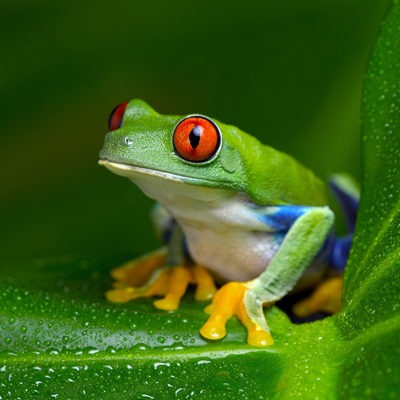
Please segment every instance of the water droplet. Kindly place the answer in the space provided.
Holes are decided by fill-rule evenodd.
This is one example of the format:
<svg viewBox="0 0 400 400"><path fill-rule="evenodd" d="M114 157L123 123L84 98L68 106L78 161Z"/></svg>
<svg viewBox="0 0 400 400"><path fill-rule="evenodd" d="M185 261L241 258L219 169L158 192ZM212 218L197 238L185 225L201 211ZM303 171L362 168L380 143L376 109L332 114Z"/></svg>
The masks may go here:
<svg viewBox="0 0 400 400"><path fill-rule="evenodd" d="M157 362L159 363L154 363L154 365L153 366L155 370L156 370L161 367L163 366L168 367L170 367L171 364L168 362Z"/></svg>
<svg viewBox="0 0 400 400"><path fill-rule="evenodd" d="M196 363L199 365L206 364L208 364L212 362L209 360L200 360Z"/></svg>

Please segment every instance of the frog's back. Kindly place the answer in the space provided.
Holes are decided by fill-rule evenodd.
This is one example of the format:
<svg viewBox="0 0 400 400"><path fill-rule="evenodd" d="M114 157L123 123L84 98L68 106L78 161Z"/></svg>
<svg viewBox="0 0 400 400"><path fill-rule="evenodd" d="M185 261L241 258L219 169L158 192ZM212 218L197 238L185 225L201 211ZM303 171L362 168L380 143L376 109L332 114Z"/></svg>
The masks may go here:
<svg viewBox="0 0 400 400"><path fill-rule="evenodd" d="M324 183L309 169L288 155L263 144L252 136L247 134L232 126L228 126L228 131L229 141L232 141L235 147L241 153L241 157L244 164L243 168L246 175L246 192L257 204L264 205L277 205L282 204L318 206L323 206L327 204L326 191Z"/></svg>

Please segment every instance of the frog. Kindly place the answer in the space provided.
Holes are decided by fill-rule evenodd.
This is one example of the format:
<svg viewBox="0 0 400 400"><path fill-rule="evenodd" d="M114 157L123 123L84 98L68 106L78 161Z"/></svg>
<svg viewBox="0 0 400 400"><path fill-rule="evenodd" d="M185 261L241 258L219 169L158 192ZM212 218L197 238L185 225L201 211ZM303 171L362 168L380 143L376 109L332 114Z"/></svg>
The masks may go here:
<svg viewBox="0 0 400 400"><path fill-rule="evenodd" d="M345 212L349 228L346 237L336 237L334 230L335 215L328 203L327 185L309 169L287 154L261 143L257 138L233 126L202 114L162 115L142 100L135 99L118 105L109 116L109 127L98 162L115 174L129 179L146 195L157 202L152 214L155 229L163 239L164 246L112 270L111 275L115 280L114 287L105 294L111 302L123 303L140 298L157 298L153 304L157 309L169 311L177 310L190 285L195 287L194 297L200 301L212 301L204 310L210 315L200 330L201 336L209 341L223 339L227 334L226 323L235 315L247 329L247 344L254 346L271 346L274 341L264 313L264 307L270 307L288 294L302 287L317 287L312 295L296 304L294 310L296 314L304 317L320 311L335 313L340 307L342 274L350 249L359 200L356 185L343 174L330 181L331 189Z"/></svg>

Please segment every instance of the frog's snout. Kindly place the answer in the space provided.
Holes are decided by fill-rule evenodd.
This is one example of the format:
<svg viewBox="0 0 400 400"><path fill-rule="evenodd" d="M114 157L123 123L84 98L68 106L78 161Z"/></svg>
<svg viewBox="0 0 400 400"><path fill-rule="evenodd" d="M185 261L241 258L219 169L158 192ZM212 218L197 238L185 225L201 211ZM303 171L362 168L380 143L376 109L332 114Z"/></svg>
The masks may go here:
<svg viewBox="0 0 400 400"><path fill-rule="evenodd" d="M104 142L99 154L99 164L108 168L109 163L116 163L129 164L133 163L136 158L134 153L137 152L140 147L138 142L130 132L124 132L121 128L107 133L104 138Z"/></svg>

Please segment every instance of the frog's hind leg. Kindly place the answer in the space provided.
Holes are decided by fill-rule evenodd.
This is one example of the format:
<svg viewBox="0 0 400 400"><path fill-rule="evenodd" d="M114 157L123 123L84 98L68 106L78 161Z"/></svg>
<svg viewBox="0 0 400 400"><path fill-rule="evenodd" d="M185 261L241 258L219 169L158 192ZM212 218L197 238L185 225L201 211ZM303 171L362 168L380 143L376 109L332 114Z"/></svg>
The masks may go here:
<svg viewBox="0 0 400 400"><path fill-rule="evenodd" d="M306 318L317 313L322 312L332 314L339 312L341 307L342 299L342 294L343 276L336 276L328 279L322 282L309 297L295 304L292 310L297 317Z"/></svg>
<svg viewBox="0 0 400 400"><path fill-rule="evenodd" d="M341 307L342 297L343 271L346 266L352 242L352 233L346 236L333 239L332 246L327 260L329 267L328 273L322 282L320 282L312 294L308 297L295 304L292 309L294 315L300 318L307 318L314 314L321 312L331 314L339 312Z"/></svg>
<svg viewBox="0 0 400 400"><path fill-rule="evenodd" d="M251 281L245 282L230 282L221 287L214 297L212 305L205 310L211 314L208 320L200 330L201 335L207 339L214 340L223 338L226 333L225 324L233 315L237 316L247 329L248 336L247 340L249 344L257 346L267 346L273 344L273 339L270 333L263 311L263 305L271 305L288 293L294 286L312 260L314 259L323 245L332 227L333 221L333 213L326 207L311 207L303 210L302 214L296 217L277 252L263 273ZM317 236L313 232L318 232Z"/></svg>
<svg viewBox="0 0 400 400"><path fill-rule="evenodd" d="M342 301L343 271L347 263L349 255L353 237L359 204L359 190L357 184L350 176L343 174L336 174L331 177L329 181L329 187L332 194L336 199L340 206L344 214L347 227L347 235L340 237L335 237L332 243L332 247L327 261L330 269L333 274L321 283L309 297L297 303L293 307L293 312L297 317L306 318L321 311L330 314L337 313L340 309Z"/></svg>

